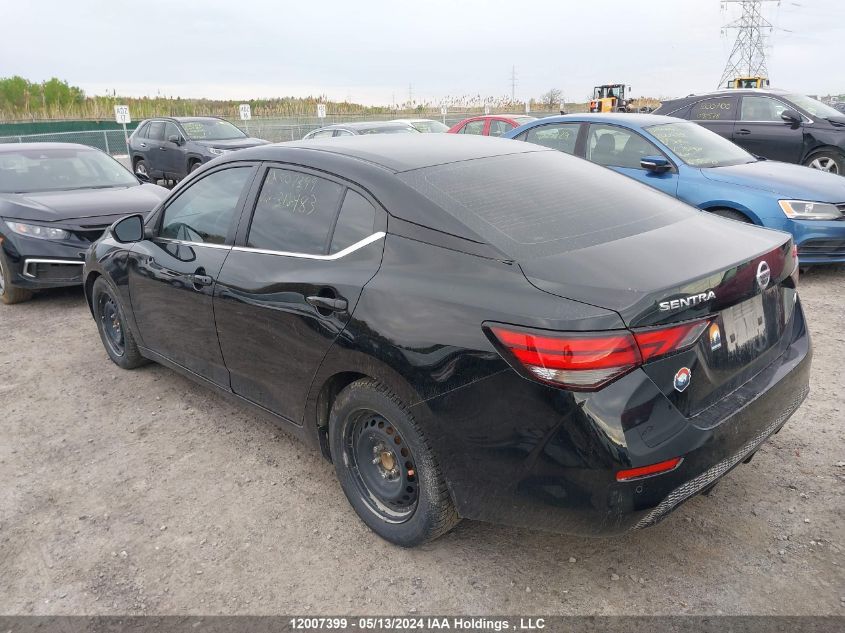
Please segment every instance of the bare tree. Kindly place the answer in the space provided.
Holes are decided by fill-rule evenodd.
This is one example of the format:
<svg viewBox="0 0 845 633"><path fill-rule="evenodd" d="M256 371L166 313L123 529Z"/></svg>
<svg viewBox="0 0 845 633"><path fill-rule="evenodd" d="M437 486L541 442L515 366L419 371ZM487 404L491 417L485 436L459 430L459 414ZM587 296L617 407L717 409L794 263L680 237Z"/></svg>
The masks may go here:
<svg viewBox="0 0 845 633"><path fill-rule="evenodd" d="M548 91L541 96L539 101L544 105L550 110L554 109L561 102L562 92L561 90L553 88Z"/></svg>

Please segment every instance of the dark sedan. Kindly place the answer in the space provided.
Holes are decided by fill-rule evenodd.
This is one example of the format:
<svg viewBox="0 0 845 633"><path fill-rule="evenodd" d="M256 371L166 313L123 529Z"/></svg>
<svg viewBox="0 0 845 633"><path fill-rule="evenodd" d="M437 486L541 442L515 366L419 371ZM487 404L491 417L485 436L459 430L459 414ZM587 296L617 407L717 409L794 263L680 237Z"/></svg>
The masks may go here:
<svg viewBox="0 0 845 633"><path fill-rule="evenodd" d="M731 140L756 156L784 162L795 163L845 176L845 114L821 102L801 94L771 89L758 89L740 90L732 89L717 92L695 95L664 102L654 113L691 120Z"/></svg>
<svg viewBox="0 0 845 633"><path fill-rule="evenodd" d="M258 410L320 450L333 463L342 488L361 519L382 537L407 547L446 533L461 517L583 534L614 534L651 525L752 455L797 409L807 394L812 349L796 287L798 261L789 235L711 216L594 164L543 147L497 139L421 134L399 138L388 135L293 143L246 150L208 166L176 189L152 215L125 218L87 252L85 272L86 295L107 353L114 363L129 370L153 359Z"/></svg>
<svg viewBox="0 0 845 633"><path fill-rule="evenodd" d="M142 121L129 139L129 153L134 172L140 177L152 180L180 180L206 162L235 150L267 144L268 141L248 136L235 125L216 117L165 117Z"/></svg>
<svg viewBox="0 0 845 633"><path fill-rule="evenodd" d="M165 197L167 190L152 184L143 184L118 162L99 150L82 145L59 143L0 144L0 291L0 300L8 305L29 299L33 290L81 284L84 252L119 217L135 213L147 213Z"/></svg>

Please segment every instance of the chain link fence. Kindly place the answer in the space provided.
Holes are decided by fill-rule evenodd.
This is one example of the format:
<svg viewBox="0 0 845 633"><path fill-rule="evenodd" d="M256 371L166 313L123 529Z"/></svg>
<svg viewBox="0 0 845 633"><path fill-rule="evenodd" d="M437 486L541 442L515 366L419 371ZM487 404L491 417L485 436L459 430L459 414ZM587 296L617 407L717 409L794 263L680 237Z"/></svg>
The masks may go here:
<svg viewBox="0 0 845 633"><path fill-rule="evenodd" d="M231 118L227 119L239 127L250 136L274 142L296 141L302 138L311 131L327 125L347 122L370 121L387 121L399 118L430 118L443 122L450 127L466 118L478 116L478 112L452 112L445 116L419 115L397 115L393 114L377 115L328 115L323 119L313 116L274 118L256 118L246 121ZM123 155L128 154L126 139L122 129L61 132L5 136L0 136L0 143L55 142L77 143L94 147L113 155ZM532 112L529 116L540 117L555 115L559 112Z"/></svg>

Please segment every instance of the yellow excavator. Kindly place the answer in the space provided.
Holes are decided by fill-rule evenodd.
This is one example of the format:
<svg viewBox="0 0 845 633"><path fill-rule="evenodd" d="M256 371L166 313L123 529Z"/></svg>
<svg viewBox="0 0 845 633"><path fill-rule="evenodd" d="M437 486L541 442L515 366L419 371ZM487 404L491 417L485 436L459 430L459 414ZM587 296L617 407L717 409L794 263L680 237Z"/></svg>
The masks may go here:
<svg viewBox="0 0 845 633"><path fill-rule="evenodd" d="M728 81L727 88L731 89L768 88L770 84L768 77L756 76L750 77L738 77Z"/></svg>
<svg viewBox="0 0 845 633"><path fill-rule="evenodd" d="M594 87L593 97L590 103L590 112L633 112L632 99L626 99L626 92L630 92L630 88L624 84L607 84Z"/></svg>

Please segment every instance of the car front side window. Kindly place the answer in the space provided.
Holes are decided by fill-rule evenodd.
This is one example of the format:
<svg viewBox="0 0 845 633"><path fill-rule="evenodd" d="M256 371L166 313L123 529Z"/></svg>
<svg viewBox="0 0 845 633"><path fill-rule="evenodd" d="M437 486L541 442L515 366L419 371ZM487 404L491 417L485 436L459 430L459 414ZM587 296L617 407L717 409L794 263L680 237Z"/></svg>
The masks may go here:
<svg viewBox="0 0 845 633"><path fill-rule="evenodd" d="M744 96L742 100L741 113L741 120L748 122L782 122L781 115L787 108L783 103L769 97L759 96Z"/></svg>
<svg viewBox="0 0 845 633"><path fill-rule="evenodd" d="M213 172L192 184L165 208L159 236L163 238L196 243L225 244L242 193L254 169L248 166L240 166Z"/></svg>
<svg viewBox="0 0 845 633"><path fill-rule="evenodd" d="M505 121L499 120L492 120L490 124L489 135L498 137L514 129L513 125Z"/></svg>
<svg viewBox="0 0 845 633"><path fill-rule="evenodd" d="M650 156L663 156L662 152L652 143L633 131L615 126L607 125L591 125L587 141L588 160L606 166L636 169L643 169L640 162L643 157Z"/></svg>

